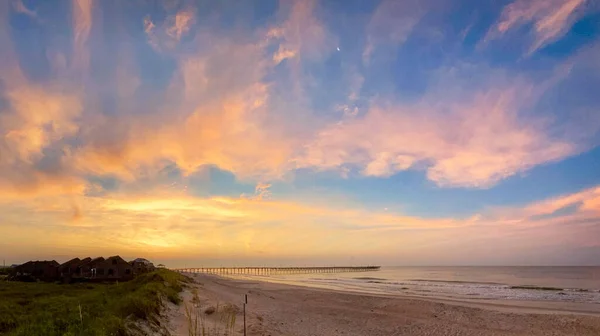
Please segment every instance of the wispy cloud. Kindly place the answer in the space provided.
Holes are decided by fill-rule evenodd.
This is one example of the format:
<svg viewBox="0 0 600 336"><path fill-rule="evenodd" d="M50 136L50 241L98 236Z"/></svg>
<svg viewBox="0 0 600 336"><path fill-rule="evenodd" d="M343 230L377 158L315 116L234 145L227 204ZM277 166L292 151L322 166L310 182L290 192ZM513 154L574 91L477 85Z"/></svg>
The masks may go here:
<svg viewBox="0 0 600 336"><path fill-rule="evenodd" d="M0 110L0 151L0 198L20 197L31 197L40 194L45 195L82 194L86 184L79 176L73 175L73 170L64 163L64 150L61 146L62 140L74 135L79 131L79 126L76 120L80 115L82 107L77 97L60 91L29 85L25 82L21 82L4 93L9 109Z"/></svg>
<svg viewBox="0 0 600 336"><path fill-rule="evenodd" d="M587 0L516 0L504 8L498 21L490 30L487 35L486 40L492 40L500 37L512 30L518 29L525 25L529 24L533 24L533 40L527 54L531 54L540 48L561 38L575 21L585 13L582 9Z"/></svg>
<svg viewBox="0 0 600 336"><path fill-rule="evenodd" d="M172 22L170 26L167 29L167 34L172 37L179 41L182 37L182 36L190 31L191 26L194 22L195 18L194 11L190 9L182 10L178 12L172 17L170 18Z"/></svg>
<svg viewBox="0 0 600 336"><path fill-rule="evenodd" d="M336 46L335 39L327 30L324 24L314 15L318 2L314 0L306 1L292 1L282 8L282 14L286 14L287 18L281 24L270 29L267 35L267 37L280 40L278 50L273 56L274 63L279 63L285 59L296 57L300 57L311 60L320 59L326 55L333 52Z"/></svg>
<svg viewBox="0 0 600 336"><path fill-rule="evenodd" d="M191 3L171 2L162 7L140 4L124 10L109 24L108 14L119 11L111 3L73 0L63 27L54 27L64 19L43 6L29 8L19 1L0 3L0 215L4 240L27 241L23 246L10 245L10 252L25 255L34 245L46 252L60 246L87 254L145 251L173 256L197 254L217 256L261 255L312 256L345 252L360 255L407 255L422 261L440 254L458 260L470 250L498 238L508 257L510 245L524 251L532 235L543 235L550 244L597 246L596 241L581 234L585 227L597 233L598 188L522 206L496 207L457 218L450 216L422 217L393 209L394 196L383 204L360 204L340 176L369 184L365 176L384 178L409 170L418 170L438 187L493 188L505 179L594 148L600 127L594 95L578 88L595 87L597 48L578 48L579 55L547 60L536 69L525 69L488 59L467 47L450 55L444 50L421 62L422 53L403 49L406 65L390 56L411 37L422 38L421 25L448 24L438 7L427 1L383 1L369 14L322 15L324 10L339 10L333 4L315 1L283 1L267 21L245 15L213 15L210 8L194 8ZM488 33L488 41L509 37L509 33L530 24L533 28L532 52L562 37L587 4L584 0L554 1L517 1L505 7L498 21ZM322 179L333 178L346 198L336 202L327 187L315 190L298 182L307 177L319 184ZM232 182L197 180L205 167L217 167ZM229 183L244 189L201 193L206 189L218 189ZM353 24L352 33L340 31L343 19ZM397 78L400 67L413 78ZM34 24L36 29L20 29L17 24ZM294 187L308 194L300 197Z"/></svg>
<svg viewBox="0 0 600 336"><path fill-rule="evenodd" d="M158 22L154 21L150 15L147 15L143 20L144 33L146 34L148 42L157 52L171 52L178 46L182 38L191 32L196 20L195 10L191 7L186 7L174 12Z"/></svg>
<svg viewBox="0 0 600 336"><path fill-rule="evenodd" d="M342 169L349 166L358 168L364 175L385 177L410 168L426 170L428 178L441 186L488 187L507 177L517 174L537 165L558 160L578 152L578 146L567 139L551 138L545 131L547 120L543 118L525 120L520 115L521 109L529 104L533 94L530 85L513 83L511 87L500 88L497 83L489 89L474 89L466 95L455 91L447 97L443 95L426 96L421 102L414 104L397 104L391 103L374 105L364 117L338 124L322 130L318 136L307 148L306 155L297 161L299 167L313 167L317 169Z"/></svg>
<svg viewBox="0 0 600 336"><path fill-rule="evenodd" d="M90 52L88 46L88 40L92 25L92 16L93 2L90 0L72 0L73 30L73 47L74 51L73 60L73 67L78 71L83 71L88 69L90 60Z"/></svg>
<svg viewBox="0 0 600 336"><path fill-rule="evenodd" d="M421 253L418 260L425 260L427 253L444 253L449 246L453 246L453 257L465 259L472 245L464 243L471 240L477 244L488 244L492 241L506 243L518 251L538 246L530 240L522 247L517 237L524 229L549 238L543 244L577 244L589 229L598 229L598 224L577 224L600 210L596 188L562 197L577 200L587 205L570 214L542 222L531 219L548 211L546 204L557 200L543 201L520 208L504 209L501 213L493 209L464 219L446 218L423 218L391 212L380 212L357 207L323 204L318 206L298 202L217 197L211 198L198 198L185 193L155 189L152 193L118 193L100 198L83 197L78 199L77 221L73 221L73 202L68 198L56 197L40 199L32 203L11 206L13 210L0 216L5 224L5 235L23 242L19 248L25 250L51 237L59 245L69 246L71 253L87 253L91 243L96 251L113 251L126 254L141 249L152 255L174 257L200 253L208 257L233 258L242 251L248 257L272 256L285 257L318 255L325 253L335 254L339 248L348 253L363 253L385 255L397 253ZM29 214L27 228L14 227L25 213ZM50 222L55 227L48 234L43 230ZM585 243L596 247L600 242L596 240ZM564 232L558 237L554 232ZM6 202L0 208L5 209Z"/></svg>
<svg viewBox="0 0 600 336"><path fill-rule="evenodd" d="M425 8L426 6L424 1L404 1L384 0L378 6L373 14L367 27L366 35L367 39L363 54L363 62L368 64L377 47L393 48L404 42L429 8Z"/></svg>
<svg viewBox="0 0 600 336"><path fill-rule="evenodd" d="M170 87L173 99L165 101L155 112L154 117L143 120L124 114L118 119L120 134L108 135L104 132L89 132L88 145L75 152L73 156L75 166L85 171L98 174L115 174L126 179L135 178L138 171L159 170L168 162L175 162L185 173L191 173L203 165L216 165L223 169L233 172L242 178L260 178L278 177L283 173L291 152L289 141L275 132L279 130L267 128L270 116L266 104L269 97L269 85L260 81L272 64L264 53L263 47L254 43L236 44L234 39L224 39L193 55L182 56L179 60L177 73ZM104 122L96 122L97 127L104 127Z"/></svg>
<svg viewBox="0 0 600 336"><path fill-rule="evenodd" d="M22 0L13 0L12 3L14 10L17 12L25 14L31 17L36 17L37 15L34 11L30 9L25 6Z"/></svg>

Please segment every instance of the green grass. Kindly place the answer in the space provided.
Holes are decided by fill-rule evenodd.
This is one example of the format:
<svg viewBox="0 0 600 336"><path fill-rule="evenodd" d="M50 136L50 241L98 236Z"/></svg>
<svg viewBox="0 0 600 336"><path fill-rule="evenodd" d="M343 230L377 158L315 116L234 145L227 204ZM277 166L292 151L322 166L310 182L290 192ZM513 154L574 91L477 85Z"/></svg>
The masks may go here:
<svg viewBox="0 0 600 336"><path fill-rule="evenodd" d="M106 335L129 335L126 325L126 321L135 319L152 320L160 311L163 297L174 303L180 303L179 291L181 292L183 283L189 281L186 277L178 273L164 269L141 275L128 282L101 284L82 283L73 284L33 283L0 281L0 335L46 336L61 335L85 336Z"/></svg>

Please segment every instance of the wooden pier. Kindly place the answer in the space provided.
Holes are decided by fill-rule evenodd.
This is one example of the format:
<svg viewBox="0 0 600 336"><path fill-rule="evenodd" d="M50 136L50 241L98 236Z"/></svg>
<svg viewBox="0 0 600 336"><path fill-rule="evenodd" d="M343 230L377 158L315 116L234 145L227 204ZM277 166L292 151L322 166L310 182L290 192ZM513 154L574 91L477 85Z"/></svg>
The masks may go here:
<svg viewBox="0 0 600 336"><path fill-rule="evenodd" d="M233 275L266 275L289 274L301 274L324 273L366 272L375 271L380 270L380 266L353 266L343 267L336 266L332 267L216 267L205 267L185 268L171 269L181 273L203 273L210 274Z"/></svg>

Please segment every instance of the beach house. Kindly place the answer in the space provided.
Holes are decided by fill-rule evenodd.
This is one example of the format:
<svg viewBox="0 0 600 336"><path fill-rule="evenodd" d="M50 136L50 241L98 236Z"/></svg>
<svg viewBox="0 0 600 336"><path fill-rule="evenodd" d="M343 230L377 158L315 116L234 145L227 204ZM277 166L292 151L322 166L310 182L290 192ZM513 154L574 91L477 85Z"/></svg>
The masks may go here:
<svg viewBox="0 0 600 336"><path fill-rule="evenodd" d="M82 260L78 258L74 258L62 264L58 268L58 275L63 282L70 282L76 279L80 279L84 278L84 274L82 270L82 266L88 264L92 259L88 257Z"/></svg>
<svg viewBox="0 0 600 336"><path fill-rule="evenodd" d="M62 264L59 264L55 261L30 261L12 268L12 274L11 278L15 280L32 281L36 280L69 282L78 281L124 281L132 279L135 275L155 270L154 264L146 259L138 258L130 262L125 261L122 257L117 255L106 258L98 257L93 259L89 257L83 259L75 258L69 260Z"/></svg>
<svg viewBox="0 0 600 336"><path fill-rule="evenodd" d="M133 267L127 262L119 256L111 256L111 257L91 263L90 274L90 279L101 280L129 280L133 278Z"/></svg>
<svg viewBox="0 0 600 336"><path fill-rule="evenodd" d="M137 258L129 262L132 265L135 275L147 272L153 271L155 268L154 264L148 260L143 258Z"/></svg>
<svg viewBox="0 0 600 336"><path fill-rule="evenodd" d="M45 281L51 281L57 278L59 264L54 260L50 261L30 261L18 266L14 267L13 271L13 275L16 279L25 280L33 280L37 279Z"/></svg>

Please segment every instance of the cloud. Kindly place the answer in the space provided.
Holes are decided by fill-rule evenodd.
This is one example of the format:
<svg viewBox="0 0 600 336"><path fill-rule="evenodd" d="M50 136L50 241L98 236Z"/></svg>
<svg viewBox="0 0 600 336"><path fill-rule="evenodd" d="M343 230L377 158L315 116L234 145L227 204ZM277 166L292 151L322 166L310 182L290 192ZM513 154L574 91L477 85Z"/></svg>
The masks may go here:
<svg viewBox="0 0 600 336"><path fill-rule="evenodd" d="M16 12L24 14L34 18L38 16L37 15L36 12L29 9L24 5L22 0L15 0L12 2L13 8Z"/></svg>
<svg viewBox="0 0 600 336"><path fill-rule="evenodd" d="M168 21L171 21L171 25L166 29L167 35L172 37L179 41L183 35L189 32L191 27L195 20L195 12L189 9L177 12L174 16L170 17Z"/></svg>
<svg viewBox="0 0 600 336"><path fill-rule="evenodd" d="M271 195L271 190L270 192L271 184L265 183L258 183L255 188L255 199L259 200L268 199Z"/></svg>
<svg viewBox="0 0 600 336"><path fill-rule="evenodd" d="M338 170L349 167L359 168L363 175L385 177L410 168L426 170L427 178L441 186L454 187L489 187L503 179L527 170L536 165L556 161L578 152L578 146L565 139L551 137L546 132L548 120L541 118L521 118L520 113L523 106L528 106L533 94L530 85L514 82L502 89L499 82L469 93L453 92L446 94L436 94L434 90L417 103L413 104L382 103L374 106L363 117L336 124L321 130L315 140L307 146L305 154L296 161L299 167L312 168L320 170Z"/></svg>
<svg viewBox="0 0 600 336"><path fill-rule="evenodd" d="M531 54L540 48L561 38L568 30L573 23L585 13L582 9L587 0L517 0L504 7L499 20L490 30L484 40L492 40L500 37L508 32L529 24L533 25L532 32L534 39L527 54Z"/></svg>
<svg viewBox="0 0 600 336"><path fill-rule="evenodd" d="M124 113L115 118L108 116L97 116L90 129L82 135L84 145L73 153L73 165L84 172L96 174L113 174L127 180L134 179L144 172L158 171L166 165L174 163L186 174L192 173L202 165L216 165L220 168L232 172L242 179L278 178L286 171L292 148L290 139L285 138L278 126L267 104L270 96L270 86L262 81L272 64L263 46L252 41L243 43L234 38L221 38L218 43L210 43L210 37L205 40L199 37L197 43L206 47L194 54L184 55L177 59L177 69L169 88L170 94L162 106L158 106L144 121L135 116Z"/></svg>
<svg viewBox="0 0 600 336"><path fill-rule="evenodd" d="M325 8L315 1L282 2L275 19L257 28L257 21L236 22L235 30L220 26L221 21L201 20L195 8L181 8L178 2L168 4L162 17L153 11L114 26L95 24L96 14L104 12L106 4L92 1L72 1L72 42L43 29L42 40L51 36L49 53L63 56L60 67L45 69L46 64L31 62L26 48L14 48L22 31L11 26L10 10L0 11L0 223L6 241L25 241L23 245L0 246L0 252L25 255L34 248L45 253L53 249L67 248L66 253L138 253L190 257L376 255L422 256L413 260L425 261L452 250L454 260L463 261L469 250L495 241L498 248L526 251L530 237L544 236L549 244L575 246L579 242L594 247L597 242L581 233L584 228L597 232L598 198L596 189L511 209L493 209L463 218L423 218L386 209L386 212L348 202L335 202L327 191L303 197L271 194L271 183L287 183L301 169L333 171L350 178L357 172L365 176L386 177L409 169L424 171L428 180L445 187L492 187L501 180L593 147L586 134L598 132L592 119L586 119L585 132L578 123L559 119L575 110L538 113L536 104L562 77L550 84L543 80L546 72L516 74L517 71L485 68L484 61L471 64L449 62L439 69L431 69L422 91L405 100L394 85L391 60L377 56L401 45L426 15L421 2L382 1L366 27L359 28L365 34L337 52L336 23L321 18ZM192 194L205 186L186 184L199 174L201 167L214 166L233 174L236 182L254 186L254 194L247 197L199 197ZM559 8L545 19L535 15L503 25L503 35L525 21L540 23L540 35L545 44L560 34L549 28L575 16ZM93 54L90 46L99 43L119 57L104 59L106 53ZM570 61L595 65L594 52ZM36 11L41 23L56 20L43 11ZM103 66L88 69L92 60ZM564 131L566 123L578 133ZM386 204L369 205L382 210ZM355 36L340 36L342 42Z"/></svg>
<svg viewBox="0 0 600 336"><path fill-rule="evenodd" d="M577 212L595 216L600 216L600 187L595 187L568 195L564 195L550 199L538 202L529 206L524 209L526 214L533 215L549 215L566 208L576 206Z"/></svg>
<svg viewBox="0 0 600 336"><path fill-rule="evenodd" d="M73 48L74 52L73 59L73 67L79 71L87 70L89 66L90 56L87 44L92 25L92 16L93 2L90 0L72 0L73 30Z"/></svg>
<svg viewBox="0 0 600 336"><path fill-rule="evenodd" d="M396 47L405 41L426 12L424 2L411 0L407 1L384 0L380 3L371 17L366 29L366 35L367 41L362 55L364 63L369 63L372 56L378 47Z"/></svg>
<svg viewBox="0 0 600 336"><path fill-rule="evenodd" d="M46 195L81 194L85 188L85 182L72 171L64 162L66 153L60 144L66 139L76 134L80 128L76 120L80 115L82 107L77 97L59 90L47 89L21 82L4 93L7 103L6 108L0 110L0 198L9 198L32 197L38 195Z"/></svg>
<svg viewBox="0 0 600 336"><path fill-rule="evenodd" d="M323 23L314 15L317 5L316 0L308 0L306 1L292 1L290 7L289 3L280 10L287 14L287 18L281 24L270 29L267 35L268 38L280 40L278 51L274 54L273 59L275 63L279 63L285 59L299 57L310 60L316 60L321 59L326 55L332 53L336 46L335 39L328 31Z"/></svg>
<svg viewBox="0 0 600 336"><path fill-rule="evenodd" d="M468 252L479 245L482 255L489 257L484 246L495 246L497 251L511 248L515 254L534 248L542 249L563 244L574 246L583 243L587 246L596 246L600 243L596 237L589 237L584 233L598 229L598 186L594 188L558 198L578 200L591 207L581 207L577 211L558 218L536 221L531 217L546 213L550 208L544 204L557 201L547 200L520 207L501 209L491 209L467 218L425 218L388 211L370 210L360 206L322 202L318 205L295 201L222 197L199 198L186 193L170 189L156 188L139 192L117 192L99 197L78 197L75 202L70 197L50 197L24 203L0 203L0 216L6 237L24 242L11 253L22 253L50 238L58 246L69 246L71 254L88 253L90 244L94 245L93 253L108 251L115 253L137 253L141 250L150 256L177 257L202 254L206 259L215 257L233 259L240 255L264 258L303 257L323 255L337 256L338 251L344 251L345 255L360 253L382 257L405 253L412 254L422 263L440 253L449 248L453 251L447 262L469 263L476 259ZM15 225L22 222L25 214L27 225L19 228ZM581 222L587 218L596 222ZM258 190L267 186L259 183Z"/></svg>
<svg viewBox="0 0 600 336"><path fill-rule="evenodd" d="M67 241L95 240L91 235L101 235L103 239L98 248L119 251L125 246L135 250L143 249L149 252L172 254L203 253L210 255L216 251L228 257L240 252L239 246L246 246L245 253L256 256L261 252L285 255L321 253L349 247L360 238L359 231L373 227L385 227L403 229L430 229L438 227L451 227L457 223L452 220L425 220L386 213L372 213L363 209L354 209L307 205L293 202L237 198L196 198L187 194L155 189L151 194L141 193L107 195L101 198L79 197L75 208L71 199L58 197L39 199L35 202L11 205L13 212L2 216L11 237L27 232L33 236L27 241L35 244L43 238L35 231L46 225L52 225L54 243L71 245ZM10 225L19 221L23 213L30 213L28 231L10 230ZM351 240L332 239L334 232ZM56 232L70 232L62 238Z"/></svg>
<svg viewBox="0 0 600 336"><path fill-rule="evenodd" d="M147 36L147 40L154 50L158 52L173 52L179 44L182 38L190 33L196 21L196 16L194 8L189 7L175 12L175 13L168 15L164 20L157 22L153 21L150 15L147 15L143 20L144 32Z"/></svg>

